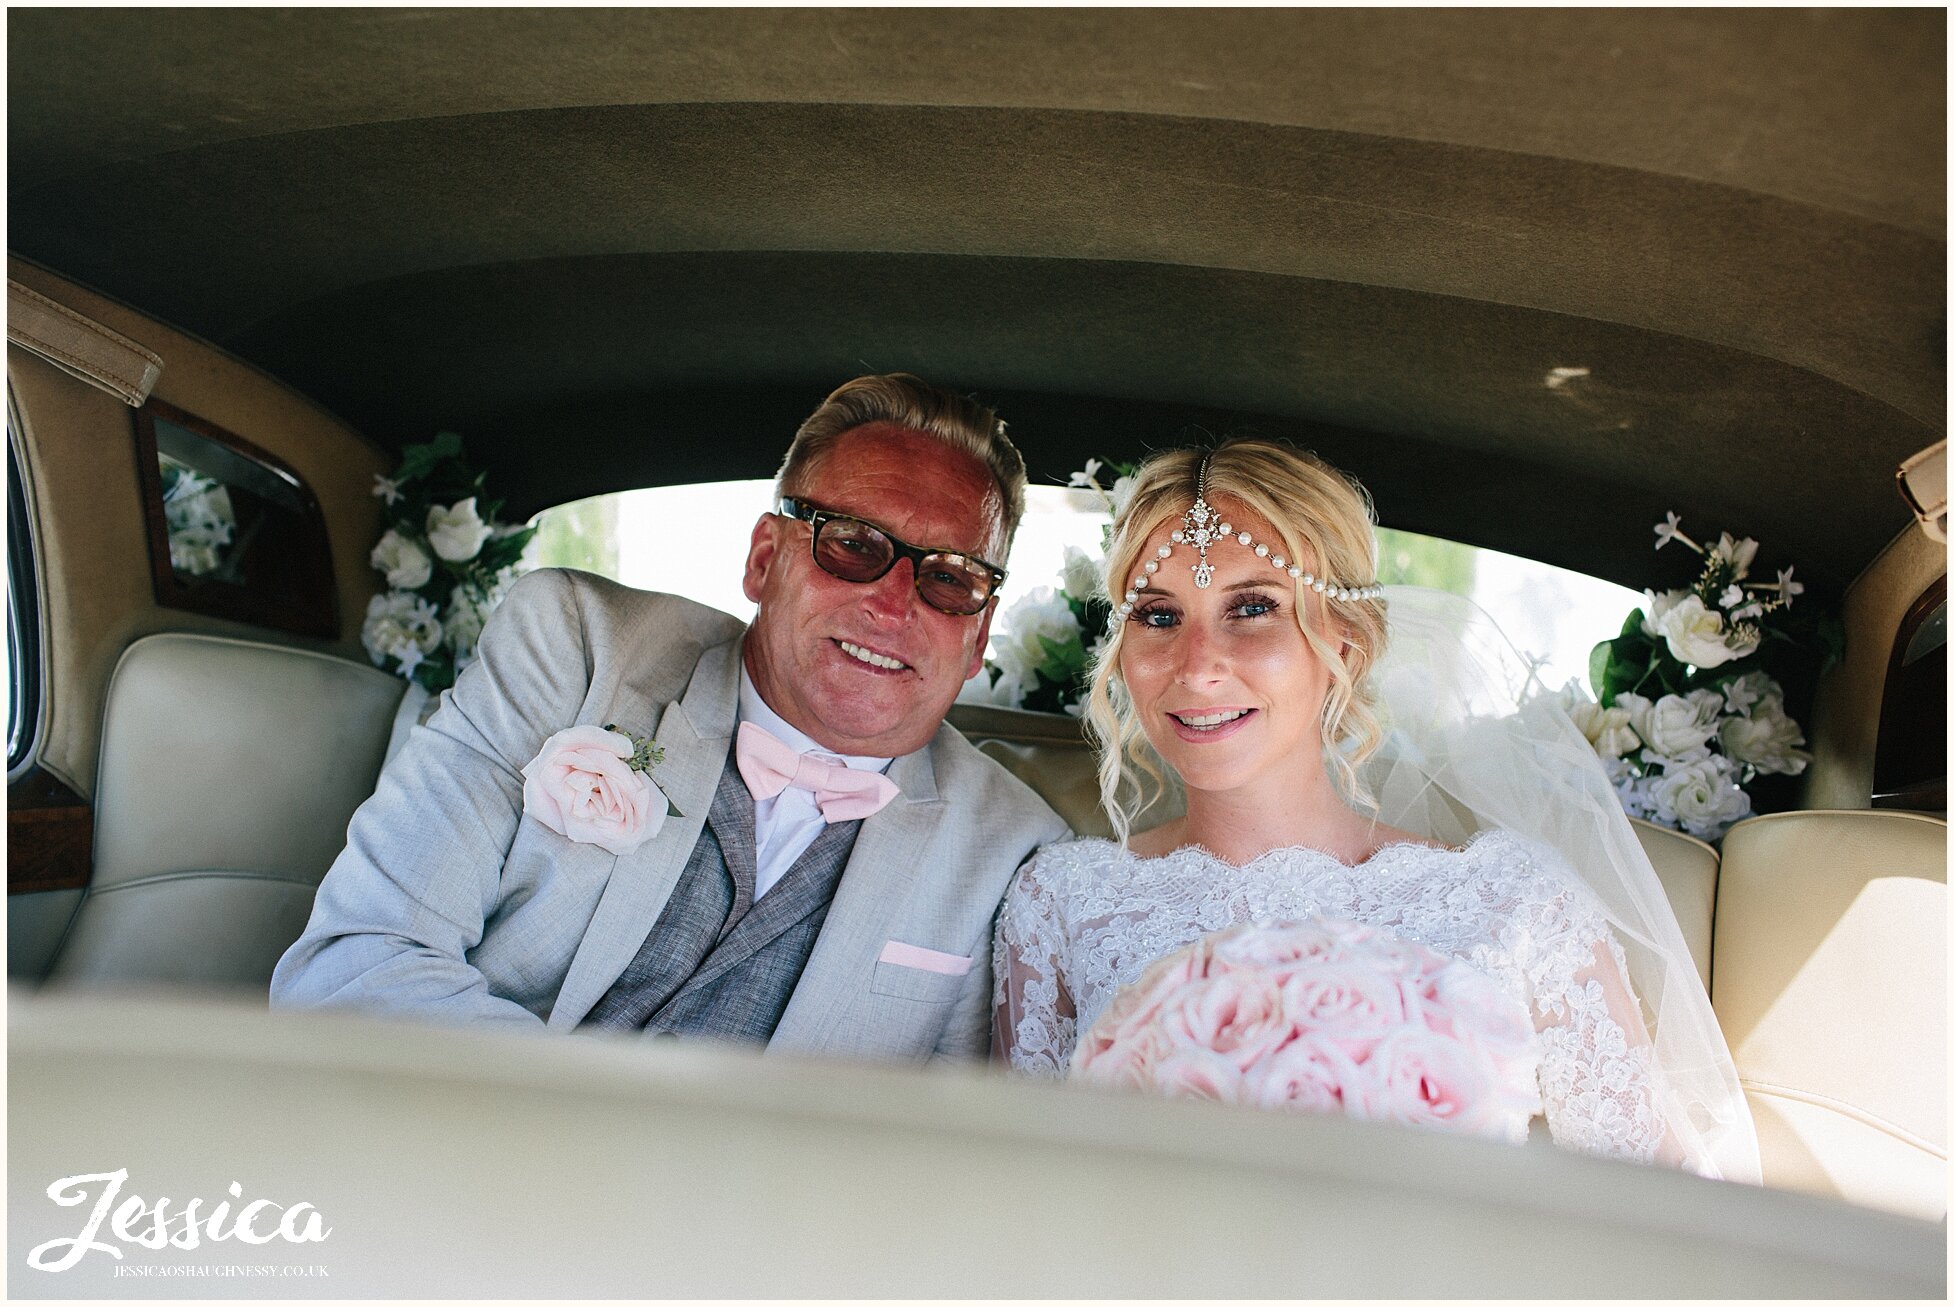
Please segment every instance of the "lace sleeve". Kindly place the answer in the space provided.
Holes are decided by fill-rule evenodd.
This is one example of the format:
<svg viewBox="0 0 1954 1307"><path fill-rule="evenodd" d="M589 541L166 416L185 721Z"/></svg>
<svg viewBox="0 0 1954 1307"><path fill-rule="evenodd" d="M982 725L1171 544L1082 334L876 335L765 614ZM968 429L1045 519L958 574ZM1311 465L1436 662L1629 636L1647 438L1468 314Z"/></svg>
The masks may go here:
<svg viewBox="0 0 1954 1307"><path fill-rule="evenodd" d="M1076 1040L1076 1011L1062 975L1064 936L1057 914L1055 898L1040 873L1049 861L1043 852L1028 864L1007 894L999 916L994 952L994 982L993 1059L1019 1072L1051 1078L1063 1076Z"/></svg>
<svg viewBox="0 0 1954 1307"><path fill-rule="evenodd" d="M1683 1166L1686 1153L1666 1124L1659 1102L1660 1077L1641 1007L1627 979L1627 964L1601 912L1570 886L1559 897L1562 919L1550 926L1530 972L1533 990L1533 1015L1542 1039L1540 1082L1547 1124L1556 1144L1591 1154Z"/></svg>

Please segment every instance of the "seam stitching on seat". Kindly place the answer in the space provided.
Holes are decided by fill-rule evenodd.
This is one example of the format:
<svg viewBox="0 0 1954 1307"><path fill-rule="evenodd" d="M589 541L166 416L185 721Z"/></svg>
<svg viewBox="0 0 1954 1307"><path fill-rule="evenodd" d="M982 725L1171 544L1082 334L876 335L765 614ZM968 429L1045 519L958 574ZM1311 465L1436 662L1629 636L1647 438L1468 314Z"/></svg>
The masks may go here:
<svg viewBox="0 0 1954 1307"><path fill-rule="evenodd" d="M91 887L91 893L97 897L123 890L193 879L226 879L267 882L317 890L316 882L273 873L220 869L207 869L154 874L104 887Z"/></svg>
<svg viewBox="0 0 1954 1307"><path fill-rule="evenodd" d="M1818 1093L1740 1077L1740 1084L1748 1090L1830 1108L1927 1152L1945 1162L1946 1150L1884 1118L1842 1100Z"/></svg>

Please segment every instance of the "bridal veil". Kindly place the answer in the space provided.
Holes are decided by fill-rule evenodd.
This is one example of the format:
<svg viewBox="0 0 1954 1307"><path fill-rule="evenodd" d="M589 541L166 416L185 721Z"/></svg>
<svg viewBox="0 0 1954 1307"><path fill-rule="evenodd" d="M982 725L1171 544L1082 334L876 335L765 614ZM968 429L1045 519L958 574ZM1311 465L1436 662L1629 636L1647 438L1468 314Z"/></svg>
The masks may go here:
<svg viewBox="0 0 1954 1307"><path fill-rule="evenodd" d="M1457 847L1477 830L1499 827L1552 848L1574 869L1602 906L1627 959L1631 982L1645 1009L1661 1083L1659 1109L1695 1171L1756 1184L1760 1173L1757 1138L1730 1054L1668 898L1591 745L1488 615L1466 598L1431 590L1392 585L1384 591L1389 617L1389 647L1371 673L1386 741L1360 771L1384 822Z"/></svg>

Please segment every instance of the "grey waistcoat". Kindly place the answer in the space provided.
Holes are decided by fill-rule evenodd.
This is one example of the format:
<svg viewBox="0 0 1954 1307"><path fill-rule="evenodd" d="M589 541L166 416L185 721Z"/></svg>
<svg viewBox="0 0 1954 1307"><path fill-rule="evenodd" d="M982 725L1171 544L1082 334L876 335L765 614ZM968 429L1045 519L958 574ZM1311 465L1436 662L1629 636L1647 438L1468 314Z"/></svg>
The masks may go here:
<svg viewBox="0 0 1954 1307"><path fill-rule="evenodd" d="M766 1043L777 1026L810 955L862 822L829 824L778 882L755 903L756 849L754 803L729 752L707 819L692 853L665 906L632 961L585 1018L582 1025Z"/></svg>

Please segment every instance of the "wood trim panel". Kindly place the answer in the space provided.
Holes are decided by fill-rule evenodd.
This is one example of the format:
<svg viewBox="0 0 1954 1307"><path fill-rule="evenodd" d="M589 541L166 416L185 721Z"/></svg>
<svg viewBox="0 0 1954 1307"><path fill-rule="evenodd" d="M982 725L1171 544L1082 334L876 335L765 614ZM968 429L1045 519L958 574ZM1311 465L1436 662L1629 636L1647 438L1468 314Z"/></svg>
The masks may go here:
<svg viewBox="0 0 1954 1307"><path fill-rule="evenodd" d="M8 789L8 895L87 887L91 879L93 814L88 802L41 770L35 768Z"/></svg>

